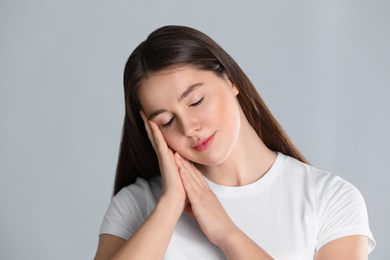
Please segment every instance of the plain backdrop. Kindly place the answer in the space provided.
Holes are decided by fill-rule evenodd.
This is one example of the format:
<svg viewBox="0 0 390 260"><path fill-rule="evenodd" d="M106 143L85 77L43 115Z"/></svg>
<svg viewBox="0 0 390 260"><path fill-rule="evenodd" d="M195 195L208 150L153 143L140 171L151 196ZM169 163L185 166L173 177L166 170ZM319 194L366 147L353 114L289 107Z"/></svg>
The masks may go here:
<svg viewBox="0 0 390 260"><path fill-rule="evenodd" d="M378 245L369 258L379 260L388 258L390 180L387 168L390 160L390 111L388 103L390 96L390 0L286 1L238 1L126 0L104 1L92 0L44 1L0 0L0 7L0 259L93 259L96 250L99 227L111 197L124 113L122 78L124 65L132 50L156 28L171 24L187 25L199 29L213 38L237 61L253 82L274 115L300 150L314 166L336 174L354 184L365 197L371 228Z"/></svg>

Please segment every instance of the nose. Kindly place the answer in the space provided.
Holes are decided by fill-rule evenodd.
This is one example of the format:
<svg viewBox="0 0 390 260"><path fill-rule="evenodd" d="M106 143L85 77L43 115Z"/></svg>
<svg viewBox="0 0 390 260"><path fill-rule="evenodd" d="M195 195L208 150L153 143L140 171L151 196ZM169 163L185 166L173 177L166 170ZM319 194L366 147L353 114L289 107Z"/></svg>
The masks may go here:
<svg viewBox="0 0 390 260"><path fill-rule="evenodd" d="M181 121L181 128L183 135L188 136L192 136L196 134L201 128L201 124L193 117L187 117L189 118L179 120Z"/></svg>

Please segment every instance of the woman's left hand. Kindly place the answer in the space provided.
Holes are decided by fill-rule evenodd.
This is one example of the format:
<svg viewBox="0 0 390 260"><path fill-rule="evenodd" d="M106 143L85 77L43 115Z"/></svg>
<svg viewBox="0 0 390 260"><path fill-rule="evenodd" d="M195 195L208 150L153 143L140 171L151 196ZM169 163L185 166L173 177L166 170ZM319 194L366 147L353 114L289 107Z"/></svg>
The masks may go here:
<svg viewBox="0 0 390 260"><path fill-rule="evenodd" d="M194 217L198 222L203 232L211 242L218 246L226 236L230 232L240 231L230 218L224 209L217 197L209 187L202 175L196 167L187 160L176 153L176 162L179 168L180 175L189 201L184 211Z"/></svg>

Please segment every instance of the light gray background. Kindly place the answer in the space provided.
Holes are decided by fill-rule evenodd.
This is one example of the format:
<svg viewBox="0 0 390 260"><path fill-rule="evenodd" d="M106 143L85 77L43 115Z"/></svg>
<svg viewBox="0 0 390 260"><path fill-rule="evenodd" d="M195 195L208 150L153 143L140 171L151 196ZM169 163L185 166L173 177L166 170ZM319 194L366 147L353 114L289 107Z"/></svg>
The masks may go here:
<svg viewBox="0 0 390 260"><path fill-rule="evenodd" d="M123 68L129 54L151 31L163 25L176 24L192 26L210 35L235 58L253 82L275 116L301 151L314 166L338 174L358 187L366 199L372 231L377 241L377 247L369 259L388 259L389 207L389 191L390 183L388 173L390 143L388 135L390 131L388 102L390 95L390 1L378 1L241 1L156 1L98 1L94 0L52 1L33 1L1 0L0 9L0 204L0 259L92 259L95 253L100 223L110 200L124 112L122 85Z"/></svg>

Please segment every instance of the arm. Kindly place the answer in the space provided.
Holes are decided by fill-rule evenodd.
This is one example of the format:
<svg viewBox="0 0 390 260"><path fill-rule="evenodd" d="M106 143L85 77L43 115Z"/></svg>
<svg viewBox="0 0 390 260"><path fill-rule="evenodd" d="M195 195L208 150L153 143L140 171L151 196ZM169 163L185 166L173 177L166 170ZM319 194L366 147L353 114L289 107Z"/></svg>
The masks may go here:
<svg viewBox="0 0 390 260"><path fill-rule="evenodd" d="M224 239L219 242L219 246L223 251L229 260L233 260L248 259L246 260L274 259L270 256L259 246L245 234L237 228L238 229L230 234L225 235Z"/></svg>
<svg viewBox="0 0 390 260"><path fill-rule="evenodd" d="M328 182L326 189L321 195L321 218L320 220L322 224L318 236L318 242L320 247L317 252L315 260L339 259L348 259L359 260L368 259L369 243L369 238L372 236L368 226L368 218L366 206L363 197L357 188L339 178L333 178L332 182ZM337 238L332 240L328 240L329 237Z"/></svg>
<svg viewBox="0 0 390 260"><path fill-rule="evenodd" d="M165 198L161 198L156 207L140 227L131 237L128 241L112 235L100 235L99 244L95 260L106 259L158 259L162 259L168 246L171 237L178 219L182 213L184 206L171 200ZM160 224L164 222L164 226Z"/></svg>
<svg viewBox="0 0 390 260"><path fill-rule="evenodd" d="M172 151L167 145L157 125L146 119L145 115L141 112L149 138L156 152L162 177L162 194L155 208L142 224L130 238L128 241L122 239L112 235L102 235L99 240L98 250L95 258L96 260L105 259L162 259L165 253L177 222L183 212L186 201L186 195L178 172L178 168Z"/></svg>
<svg viewBox="0 0 390 260"><path fill-rule="evenodd" d="M124 239L113 235L107 234L101 234L99 238L98 248L95 256L94 260L103 260L108 259L127 241Z"/></svg>
<svg viewBox="0 0 390 260"><path fill-rule="evenodd" d="M254 259L258 260L265 259L272 259L267 253L235 225L226 212L216 196L209 187L207 183L199 171L191 164L186 160L177 155L176 157L180 175L182 179L183 185L187 194L189 201L185 209L185 212L196 218L203 232L211 242L221 248L229 260Z"/></svg>
<svg viewBox="0 0 390 260"><path fill-rule="evenodd" d="M348 259L355 260L368 260L367 254L367 245L368 241L366 236L358 235L353 235L339 238L332 241L326 244L322 247L320 249L316 255L315 260L329 260L333 259L348 260Z"/></svg>
<svg viewBox="0 0 390 260"><path fill-rule="evenodd" d="M318 252L315 257L315 260L332 260L336 259L343 260L368 260L367 247L367 237L362 235L353 235L340 238L332 241L323 246ZM237 232L236 234L228 235L224 241L224 243L220 245L221 248L228 257L229 260L238 259L272 259L269 255L264 252L261 248L242 232Z"/></svg>

